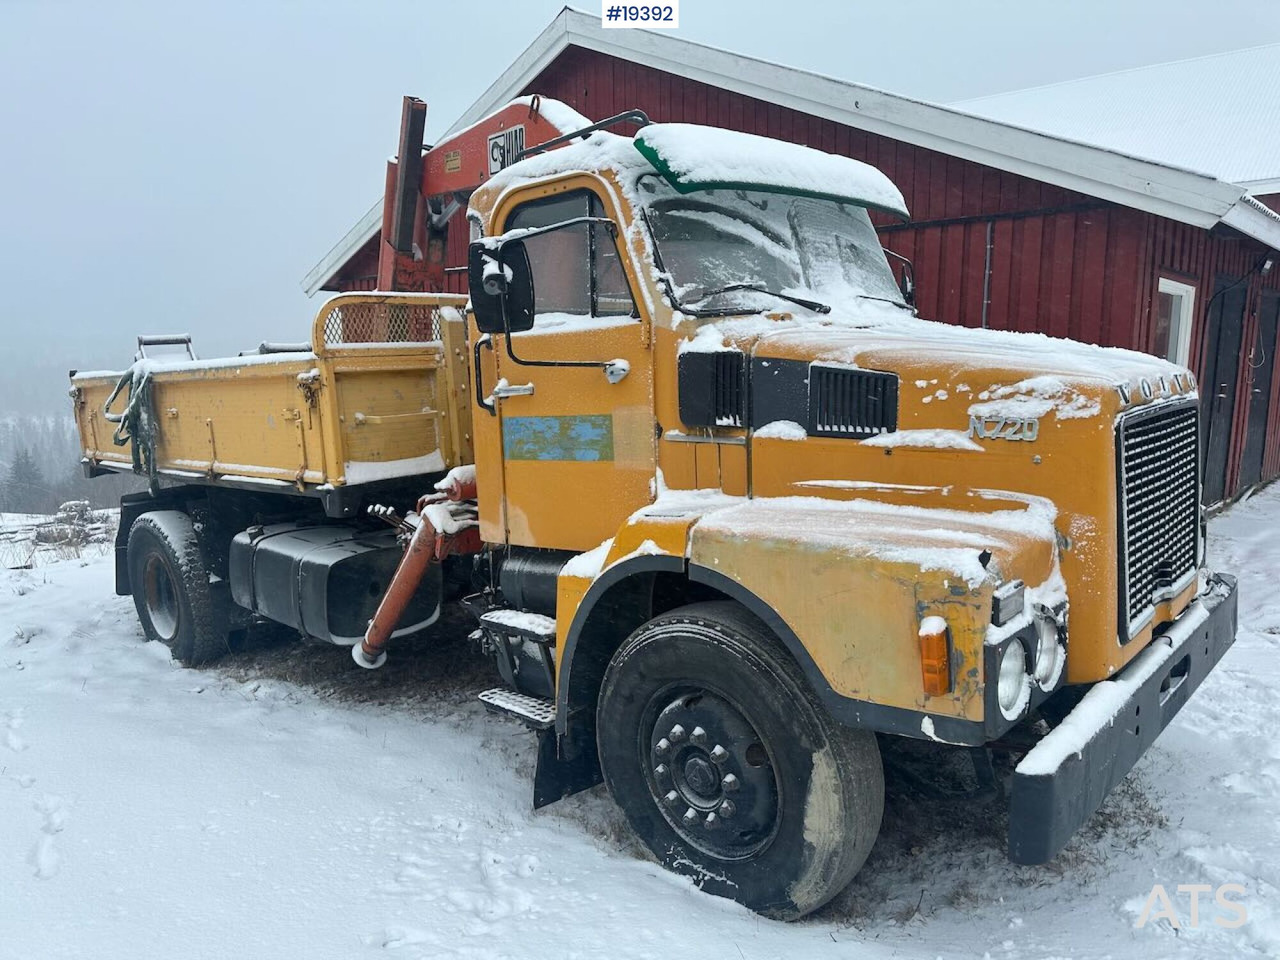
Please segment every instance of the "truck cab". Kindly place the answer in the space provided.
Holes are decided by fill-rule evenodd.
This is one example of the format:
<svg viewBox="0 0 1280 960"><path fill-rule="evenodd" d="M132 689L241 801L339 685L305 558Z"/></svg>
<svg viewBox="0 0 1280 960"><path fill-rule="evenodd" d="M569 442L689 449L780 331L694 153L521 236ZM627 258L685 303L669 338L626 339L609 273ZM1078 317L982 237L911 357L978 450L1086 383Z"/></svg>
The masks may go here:
<svg viewBox="0 0 1280 960"><path fill-rule="evenodd" d="M565 556L556 590L556 721L561 753L596 753L616 794L638 787L610 769L611 728L625 712L607 699L610 669L643 639L646 622L696 600L745 614L780 648L828 717L843 728L981 747L1047 716L1061 725L1023 761L1012 788L1011 856L1029 864L1050 859L1160 729L1234 637L1233 581L1205 573L1199 487L1198 397L1191 372L1150 356L1030 335L958 328L919 319L875 236L874 220L908 215L894 185L865 164L751 136L679 124L653 124L631 138L606 134L515 164L472 196L471 333L481 345L475 422L482 538L516 555ZM691 849L720 827L695 792L680 788L667 824ZM643 778L656 808L667 794L657 736ZM627 811L642 834L669 837L642 813ZM1132 686L1136 695L1115 711L1096 706Z"/></svg>

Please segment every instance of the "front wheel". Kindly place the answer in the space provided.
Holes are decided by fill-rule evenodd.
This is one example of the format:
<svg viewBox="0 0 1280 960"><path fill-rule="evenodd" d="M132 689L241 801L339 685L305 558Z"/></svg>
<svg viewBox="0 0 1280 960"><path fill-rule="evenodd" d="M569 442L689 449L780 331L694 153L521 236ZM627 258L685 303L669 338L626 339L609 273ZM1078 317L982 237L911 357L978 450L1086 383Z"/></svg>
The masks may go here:
<svg viewBox="0 0 1280 960"><path fill-rule="evenodd" d="M794 919L819 908L845 887L865 861L878 832L883 806L883 773L874 735L837 725L812 695L800 671L763 624L733 603L702 603L685 607L646 623L622 645L606 671L598 706L597 741L605 782L634 829L667 868L694 878L703 889L738 901L759 912L780 919Z"/></svg>

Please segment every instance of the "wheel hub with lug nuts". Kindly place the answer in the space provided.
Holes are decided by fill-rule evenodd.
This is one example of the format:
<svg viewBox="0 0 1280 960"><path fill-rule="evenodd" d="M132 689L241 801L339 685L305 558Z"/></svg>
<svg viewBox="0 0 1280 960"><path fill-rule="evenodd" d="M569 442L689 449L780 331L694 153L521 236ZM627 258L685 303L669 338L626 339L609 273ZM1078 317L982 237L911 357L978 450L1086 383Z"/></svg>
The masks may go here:
<svg viewBox="0 0 1280 960"><path fill-rule="evenodd" d="M662 706L654 722L649 740L649 781L654 798L670 825L687 843L722 859L738 859L754 854L771 840L778 821L778 795L774 769L765 746L740 710L727 699L707 692L682 693Z"/></svg>
<svg viewBox="0 0 1280 960"><path fill-rule="evenodd" d="M700 756L693 756L686 761L684 769L684 778L689 787L697 794L702 797L713 797L719 785L720 776L712 763Z"/></svg>

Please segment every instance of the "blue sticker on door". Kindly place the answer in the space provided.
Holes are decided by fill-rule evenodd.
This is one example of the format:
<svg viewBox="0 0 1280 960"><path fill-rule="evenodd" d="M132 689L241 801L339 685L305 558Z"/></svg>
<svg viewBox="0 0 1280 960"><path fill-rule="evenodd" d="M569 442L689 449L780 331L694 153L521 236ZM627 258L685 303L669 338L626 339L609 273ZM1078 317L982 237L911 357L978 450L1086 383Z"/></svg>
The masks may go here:
<svg viewBox="0 0 1280 960"><path fill-rule="evenodd" d="M576 461L586 462L613 461L614 455L612 416L608 415L577 415L573 416L505 417L502 421L504 456L510 460Z"/></svg>

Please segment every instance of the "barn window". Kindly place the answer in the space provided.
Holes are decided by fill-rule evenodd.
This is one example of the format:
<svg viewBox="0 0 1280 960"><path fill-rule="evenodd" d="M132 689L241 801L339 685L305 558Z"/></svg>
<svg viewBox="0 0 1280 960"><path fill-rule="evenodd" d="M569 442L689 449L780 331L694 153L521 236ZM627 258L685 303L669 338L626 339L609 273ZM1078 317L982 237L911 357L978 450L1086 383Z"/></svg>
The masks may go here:
<svg viewBox="0 0 1280 960"><path fill-rule="evenodd" d="M1153 352L1175 363L1185 366L1189 365L1189 355L1192 323L1194 312L1195 286L1163 277L1159 279Z"/></svg>

